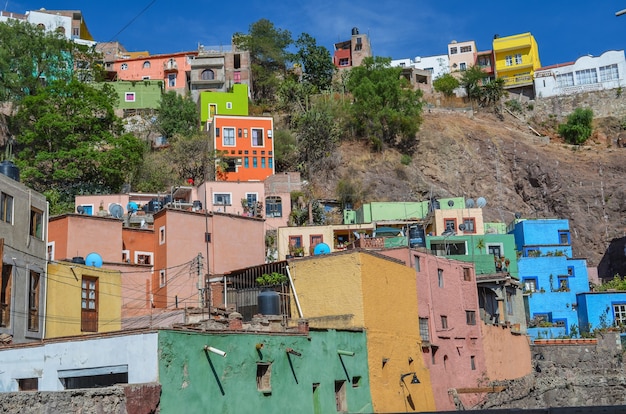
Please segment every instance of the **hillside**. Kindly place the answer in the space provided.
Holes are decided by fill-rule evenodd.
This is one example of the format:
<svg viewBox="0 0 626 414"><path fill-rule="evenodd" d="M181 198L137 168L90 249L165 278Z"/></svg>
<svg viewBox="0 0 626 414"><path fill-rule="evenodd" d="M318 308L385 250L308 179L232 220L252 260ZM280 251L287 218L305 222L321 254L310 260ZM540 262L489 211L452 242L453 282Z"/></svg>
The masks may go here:
<svg viewBox="0 0 626 414"><path fill-rule="evenodd" d="M424 121L418 134L418 149L410 164L402 165L400 153L389 150L374 154L364 145L356 142L344 143L331 162L335 166L310 180L320 195L334 199L336 183L339 179L349 179L361 185L366 201L420 201L431 197L464 196L468 198L486 197L487 203L484 212L486 220L509 223L519 211L525 217L552 218L566 218L570 220L573 250L576 257L587 258L589 266L597 266L611 238L624 236L626 231L626 148L619 147L619 122L614 118L595 119L594 124L594 135L584 146L578 147L565 144L559 137L540 137L523 122L506 113L503 122L490 113L468 115L462 112L430 110L424 114ZM541 123L532 128L546 135L547 131L541 131Z"/></svg>

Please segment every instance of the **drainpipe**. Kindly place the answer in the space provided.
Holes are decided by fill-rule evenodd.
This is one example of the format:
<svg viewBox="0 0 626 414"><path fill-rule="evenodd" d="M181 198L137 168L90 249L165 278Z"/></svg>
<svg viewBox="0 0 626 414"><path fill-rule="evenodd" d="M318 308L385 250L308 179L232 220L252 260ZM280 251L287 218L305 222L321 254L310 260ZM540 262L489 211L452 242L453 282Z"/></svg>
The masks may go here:
<svg viewBox="0 0 626 414"><path fill-rule="evenodd" d="M303 314L300 305L295 287L293 283L293 280L288 265L286 265L285 268L286 269L289 280L290 286L293 293L298 312L300 318L303 318Z"/></svg>

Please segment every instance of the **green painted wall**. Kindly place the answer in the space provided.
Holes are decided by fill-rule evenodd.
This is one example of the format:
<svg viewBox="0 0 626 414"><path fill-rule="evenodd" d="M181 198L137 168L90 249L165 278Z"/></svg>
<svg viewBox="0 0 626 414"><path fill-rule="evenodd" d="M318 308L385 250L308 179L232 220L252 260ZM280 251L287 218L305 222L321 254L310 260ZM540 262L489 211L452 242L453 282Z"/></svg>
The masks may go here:
<svg viewBox="0 0 626 414"><path fill-rule="evenodd" d="M162 93L162 89L163 81L153 80L142 80L140 81L128 81L108 82L107 84L113 87L119 98L115 109L154 109L158 108ZM125 98L127 92L135 92L135 100L132 102L127 102Z"/></svg>
<svg viewBox="0 0 626 414"><path fill-rule="evenodd" d="M346 400L349 412L373 412L368 374L366 336L364 332L337 331L333 330L311 331L309 336L299 335L243 333L210 333L161 330L159 334L159 380L162 386L161 414L174 413L330 413L337 412L335 400L335 381L345 381ZM257 389L257 366L258 362L271 362L271 393L264 393ZM226 358L203 350L206 344L227 352ZM337 349L355 352L354 356L338 356ZM287 347L297 351L301 356L291 355L286 352ZM264 344L258 352L256 344ZM320 384L314 390L314 384Z"/></svg>
<svg viewBox="0 0 626 414"><path fill-rule="evenodd" d="M428 213L428 201L420 202L374 202L362 205L357 211L357 223L370 223L375 221L392 220L400 220L423 219Z"/></svg>
<svg viewBox="0 0 626 414"><path fill-rule="evenodd" d="M209 104L215 104L217 109L216 115L234 115L245 116L249 115L248 106L248 87L244 84L234 84L231 92L207 91L200 92L200 109L201 123L204 125L209 117Z"/></svg>

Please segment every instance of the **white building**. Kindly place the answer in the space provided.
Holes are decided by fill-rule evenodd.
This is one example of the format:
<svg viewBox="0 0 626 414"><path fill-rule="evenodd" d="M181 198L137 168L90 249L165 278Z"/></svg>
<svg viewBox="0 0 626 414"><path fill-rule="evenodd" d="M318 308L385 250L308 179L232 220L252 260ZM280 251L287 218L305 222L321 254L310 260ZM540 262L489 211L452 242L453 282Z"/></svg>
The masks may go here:
<svg viewBox="0 0 626 414"><path fill-rule="evenodd" d="M534 75L534 83L536 96L540 98L562 95L568 95L582 92L613 89L626 86L625 74L626 70L626 62L624 50L614 51L605 51L601 56L596 57L589 55L578 58L575 62L553 65L538 69Z"/></svg>
<svg viewBox="0 0 626 414"><path fill-rule="evenodd" d="M74 11L70 10L58 11L41 9L37 11L28 11L24 14L8 12L4 11L0 12L0 22L5 22L11 19L26 21L49 32L57 32L63 35L66 39L74 41L76 43L91 46L96 44L88 30L80 11Z"/></svg>
<svg viewBox="0 0 626 414"><path fill-rule="evenodd" d="M393 60L390 62L392 67L414 68L429 71L432 75L433 80L444 74L449 72L449 59L447 55L439 55L435 56L421 57L418 56L413 59L408 58Z"/></svg>

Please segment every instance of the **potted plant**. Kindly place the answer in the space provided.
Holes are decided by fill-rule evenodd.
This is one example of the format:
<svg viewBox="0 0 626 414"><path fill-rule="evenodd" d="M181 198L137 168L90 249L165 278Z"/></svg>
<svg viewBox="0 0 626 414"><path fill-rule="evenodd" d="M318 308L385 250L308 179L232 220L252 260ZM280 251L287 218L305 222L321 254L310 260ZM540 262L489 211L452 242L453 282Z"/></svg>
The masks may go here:
<svg viewBox="0 0 626 414"><path fill-rule="evenodd" d="M290 249L291 255L295 257L303 257L304 255L304 248L300 246L291 246Z"/></svg>
<svg viewBox="0 0 626 414"><path fill-rule="evenodd" d="M256 278L256 282L263 287L266 288L273 286L281 285L287 281L287 276L277 272L270 273L263 273L260 277Z"/></svg>

